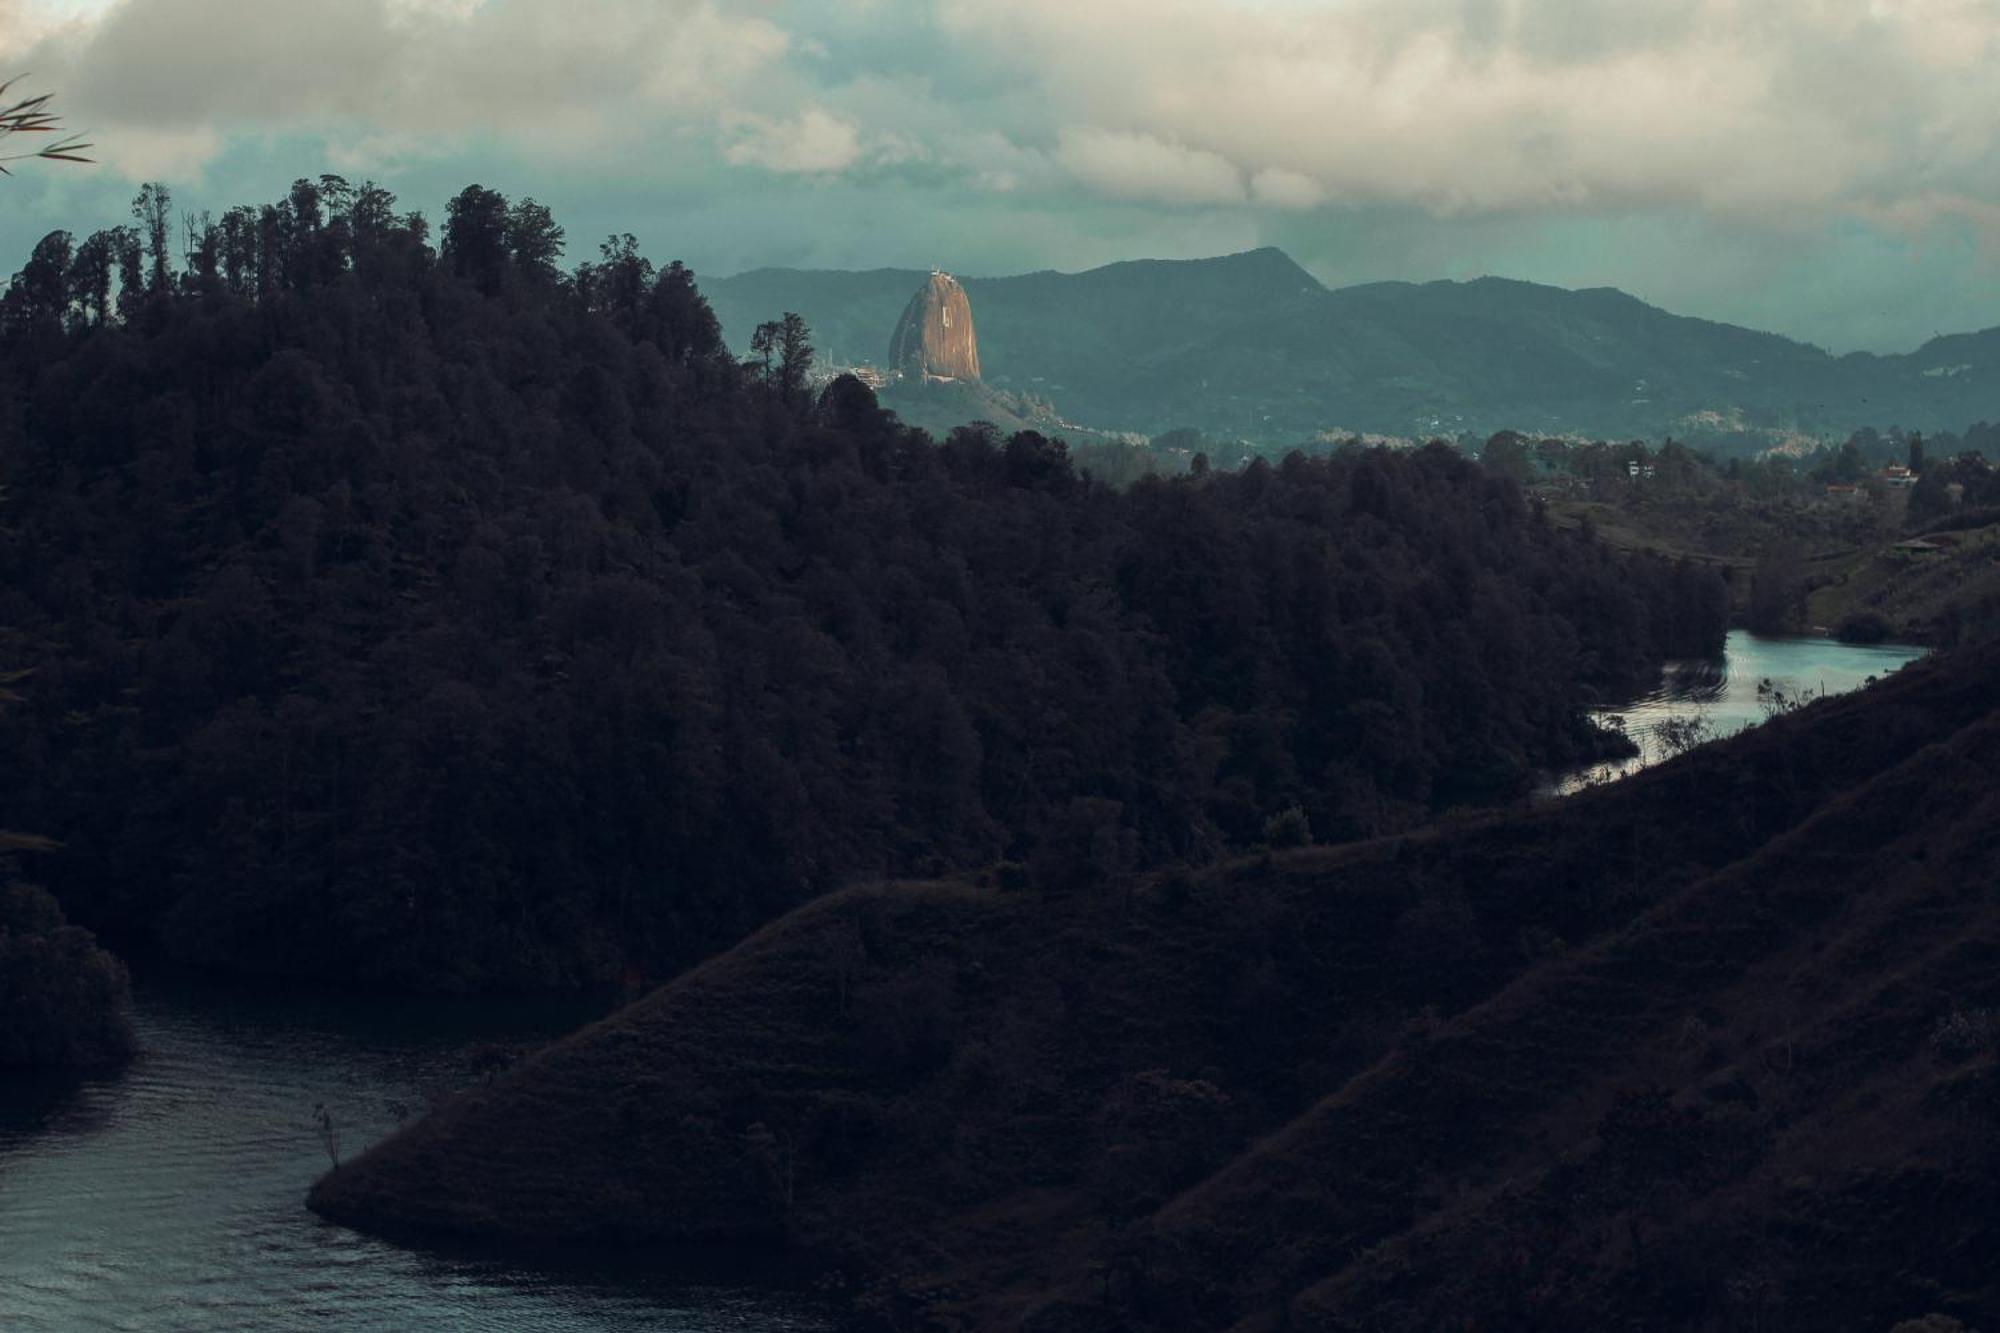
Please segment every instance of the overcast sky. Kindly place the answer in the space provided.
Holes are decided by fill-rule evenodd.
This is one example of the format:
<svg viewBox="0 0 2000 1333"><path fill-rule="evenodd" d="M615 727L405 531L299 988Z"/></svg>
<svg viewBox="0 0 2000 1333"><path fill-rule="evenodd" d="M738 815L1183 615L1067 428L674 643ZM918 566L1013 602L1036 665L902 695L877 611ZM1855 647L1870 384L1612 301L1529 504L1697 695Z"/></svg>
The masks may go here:
<svg viewBox="0 0 2000 1333"><path fill-rule="evenodd" d="M11 272L43 231L120 222L137 181L163 180L187 208L273 199L293 177L329 171L378 179L430 214L471 180L549 203L569 230L574 260L612 229L636 232L647 252L715 275L767 264L943 266L969 274L1081 268L1121 258L1202 256L1277 243L1328 283L1498 274L1572 286L1615 285L1673 310L1775 329L1839 350L1904 350L1933 333L2000 325L2000 0L515 0L0 0L0 69L24 73L99 144L96 168L30 165L0 185L0 262Z"/></svg>

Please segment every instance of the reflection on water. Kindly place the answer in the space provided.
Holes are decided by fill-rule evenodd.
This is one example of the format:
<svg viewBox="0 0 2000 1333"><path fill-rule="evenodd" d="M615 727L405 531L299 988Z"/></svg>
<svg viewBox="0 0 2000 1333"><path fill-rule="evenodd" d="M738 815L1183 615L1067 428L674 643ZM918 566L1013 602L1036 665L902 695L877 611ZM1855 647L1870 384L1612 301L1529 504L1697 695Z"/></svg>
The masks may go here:
<svg viewBox="0 0 2000 1333"><path fill-rule="evenodd" d="M715 1273L640 1271L409 1251L324 1222L304 1210L303 1193L328 1162L313 1125L313 1107L326 1104L347 1157L377 1139L439 1087L466 1082L481 1043L546 1040L591 1015L534 1004L263 996L154 985L141 988L136 1018L145 1055L119 1074L81 1078L0 1074L0 1330L259 1330L313 1326L347 1330L802 1330L826 1326L806 1297L752 1289Z"/></svg>
<svg viewBox="0 0 2000 1333"><path fill-rule="evenodd" d="M1658 689L1619 708L1603 710L1593 715L1601 724L1622 728L1640 749L1637 756L1594 765L1565 774L1553 785L1564 794L1617 779L1670 756L1676 728L1696 727L1698 736L1721 738L1766 720L1783 701L1826 697L1850 692L1919 658L1928 650L1904 645L1853 645L1822 638L1765 638L1742 631L1729 633L1722 659L1668 663Z"/></svg>

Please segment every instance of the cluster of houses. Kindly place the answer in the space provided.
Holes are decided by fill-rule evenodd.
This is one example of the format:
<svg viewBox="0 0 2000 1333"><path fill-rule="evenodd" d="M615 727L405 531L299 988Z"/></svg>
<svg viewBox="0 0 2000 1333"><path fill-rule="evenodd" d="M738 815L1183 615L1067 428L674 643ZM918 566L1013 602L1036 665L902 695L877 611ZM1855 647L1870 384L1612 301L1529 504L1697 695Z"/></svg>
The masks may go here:
<svg viewBox="0 0 2000 1333"><path fill-rule="evenodd" d="M1904 464L1890 464L1881 469L1872 481L1884 488L1893 490L1908 489L1915 486L1920 477ZM1859 502L1867 499L1868 489L1864 484L1849 482L1830 482L1825 485L1825 492L1829 499Z"/></svg>

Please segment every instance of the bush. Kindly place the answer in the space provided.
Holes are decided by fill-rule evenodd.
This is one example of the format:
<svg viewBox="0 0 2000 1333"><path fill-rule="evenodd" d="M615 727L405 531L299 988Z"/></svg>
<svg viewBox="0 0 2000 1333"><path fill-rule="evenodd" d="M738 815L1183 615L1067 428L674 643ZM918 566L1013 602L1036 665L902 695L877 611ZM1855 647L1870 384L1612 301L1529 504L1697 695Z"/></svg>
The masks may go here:
<svg viewBox="0 0 2000 1333"><path fill-rule="evenodd" d="M1976 1333L1960 1321L1948 1315L1934 1313L1921 1318L1901 1321L1894 1326L1890 1333Z"/></svg>
<svg viewBox="0 0 2000 1333"><path fill-rule="evenodd" d="M135 1044L126 1013L130 987L125 969L117 959L99 947L90 932L68 924L55 900L41 888L23 884L0 885L0 1005L0 1065L97 1065L115 1063L129 1057Z"/></svg>
<svg viewBox="0 0 2000 1333"><path fill-rule="evenodd" d="M1861 611L1849 615L1841 620L1834 629L1834 636L1839 642L1857 644L1876 644L1888 641L1895 634L1895 625L1885 616L1875 611Z"/></svg>
<svg viewBox="0 0 2000 1333"><path fill-rule="evenodd" d="M1980 1008L1971 1010L1957 1009L1937 1022L1931 1037L1933 1047L1942 1057L1955 1058L1976 1054L2000 1042L2000 1014L1991 1009Z"/></svg>
<svg viewBox="0 0 2000 1333"><path fill-rule="evenodd" d="M1290 848L1310 845L1313 839L1310 823L1301 807L1295 804L1268 818L1263 825L1263 842L1271 848Z"/></svg>

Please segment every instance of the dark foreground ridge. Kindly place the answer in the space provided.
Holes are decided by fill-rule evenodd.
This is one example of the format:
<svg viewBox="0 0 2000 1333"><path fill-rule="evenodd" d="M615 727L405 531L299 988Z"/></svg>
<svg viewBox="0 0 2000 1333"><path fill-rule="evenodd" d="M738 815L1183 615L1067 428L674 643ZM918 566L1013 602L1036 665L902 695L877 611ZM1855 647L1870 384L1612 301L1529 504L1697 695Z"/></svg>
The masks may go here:
<svg viewBox="0 0 2000 1333"><path fill-rule="evenodd" d="M860 888L807 905L647 998L443 1108L317 1184L310 1203L328 1218L399 1233L649 1243L718 1239L806 1248L851 1275L859 1323L882 1328L1174 1329L1723 1328L1871 1330L1934 1311L1984 1322L1999 1318L2000 1175L1995 1168L2000 927L2000 716L1991 686L2000 650L1966 648L1619 784L1563 803L1345 847L1257 856L1203 872L1082 886L1065 895L960 880Z"/></svg>

